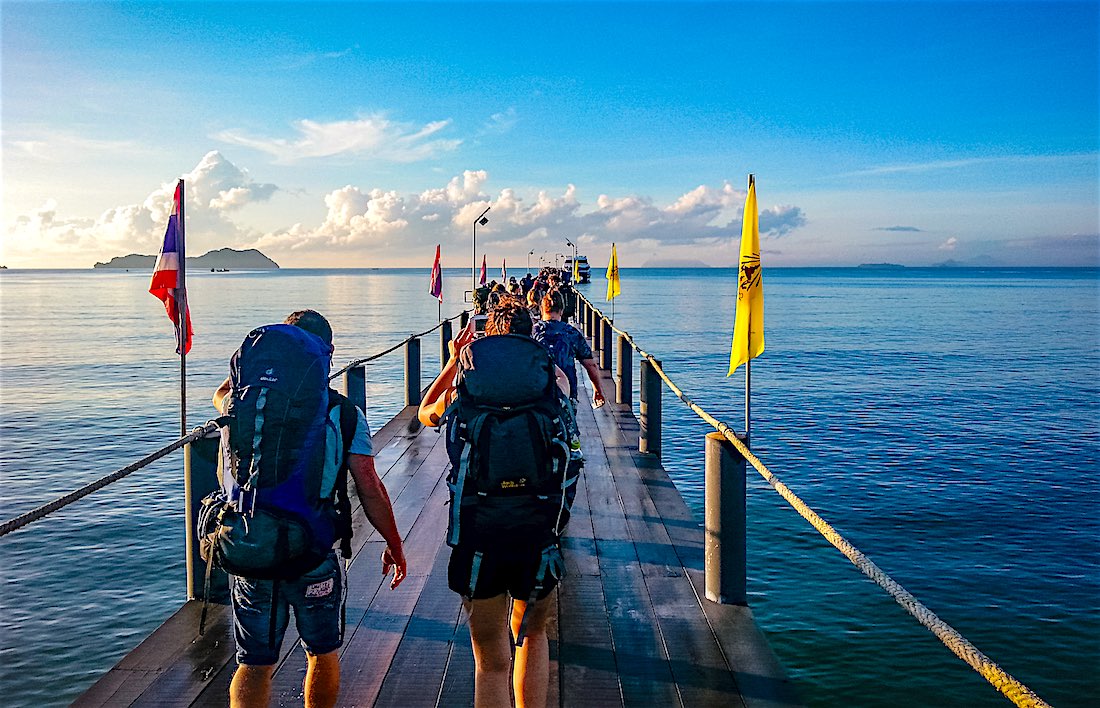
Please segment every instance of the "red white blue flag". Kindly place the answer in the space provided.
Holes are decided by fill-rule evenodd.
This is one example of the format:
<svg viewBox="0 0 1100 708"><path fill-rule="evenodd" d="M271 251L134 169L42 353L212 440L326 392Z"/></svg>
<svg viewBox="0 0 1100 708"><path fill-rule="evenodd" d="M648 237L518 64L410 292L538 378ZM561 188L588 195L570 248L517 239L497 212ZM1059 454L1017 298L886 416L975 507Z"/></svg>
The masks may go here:
<svg viewBox="0 0 1100 708"><path fill-rule="evenodd" d="M182 181L176 187L173 202L173 208L169 218L162 248L155 265L150 285L149 292L164 303L167 313L175 328L178 354L186 354L191 349L192 330L189 312L186 301L185 290L180 289L180 266L186 256L181 247L182 241L180 214L180 204ZM180 327L180 315L181 303L184 315L184 328Z"/></svg>
<svg viewBox="0 0 1100 708"><path fill-rule="evenodd" d="M501 274L502 282L506 284L508 279L506 266L506 259L503 259L502 264Z"/></svg>
<svg viewBox="0 0 1100 708"><path fill-rule="evenodd" d="M479 286L485 286L487 283L487 271L486 258L483 253L483 261L481 267L480 273Z"/></svg>
<svg viewBox="0 0 1100 708"><path fill-rule="evenodd" d="M442 286L442 277L440 259L440 245L437 244L437 248L431 274L430 289L429 291L431 295L437 298L440 303L443 303Z"/></svg>

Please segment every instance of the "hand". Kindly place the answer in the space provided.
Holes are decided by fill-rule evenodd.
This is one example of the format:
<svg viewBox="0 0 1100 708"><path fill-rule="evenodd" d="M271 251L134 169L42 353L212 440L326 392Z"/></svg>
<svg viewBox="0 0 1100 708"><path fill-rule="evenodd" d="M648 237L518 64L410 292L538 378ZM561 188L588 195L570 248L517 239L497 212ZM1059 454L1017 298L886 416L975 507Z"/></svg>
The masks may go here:
<svg viewBox="0 0 1100 708"><path fill-rule="evenodd" d="M459 331L457 335L447 344L452 357L456 357L461 350L475 339L474 334L474 324L472 319L466 327Z"/></svg>
<svg viewBox="0 0 1100 708"><path fill-rule="evenodd" d="M604 396L601 391L597 390L594 394L593 401L592 405L593 409L598 409L606 403Z"/></svg>
<svg viewBox="0 0 1100 708"><path fill-rule="evenodd" d="M391 590L396 588L404 579L407 571L405 558L402 549L398 548L395 553L388 545L381 555L383 577L388 576L392 568L394 575L390 585Z"/></svg>

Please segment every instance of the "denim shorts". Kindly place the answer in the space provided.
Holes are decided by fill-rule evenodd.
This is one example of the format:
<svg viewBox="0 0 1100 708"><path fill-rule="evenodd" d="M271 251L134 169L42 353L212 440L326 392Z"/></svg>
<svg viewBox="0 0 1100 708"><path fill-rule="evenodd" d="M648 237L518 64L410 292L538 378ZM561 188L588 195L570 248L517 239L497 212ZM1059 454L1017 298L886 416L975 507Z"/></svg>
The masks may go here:
<svg viewBox="0 0 1100 708"><path fill-rule="evenodd" d="M279 659L279 650L288 625L290 608L294 610L295 622L303 646L309 654L318 655L334 651L342 646L346 595L346 577L343 565L333 550L325 561L315 569L294 580L258 580L232 576L232 600L237 663L261 666L275 665Z"/></svg>

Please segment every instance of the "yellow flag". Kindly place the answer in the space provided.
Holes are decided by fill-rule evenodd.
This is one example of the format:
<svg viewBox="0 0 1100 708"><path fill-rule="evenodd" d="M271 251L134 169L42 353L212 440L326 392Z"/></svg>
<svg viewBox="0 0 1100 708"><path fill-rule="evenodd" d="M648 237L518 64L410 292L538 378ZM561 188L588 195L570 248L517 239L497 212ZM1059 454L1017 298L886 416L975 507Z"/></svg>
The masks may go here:
<svg viewBox="0 0 1100 708"><path fill-rule="evenodd" d="M616 247L613 242L610 257L605 276L607 280L607 301L611 301L620 294L621 290L620 285L619 271L617 263Z"/></svg>
<svg viewBox="0 0 1100 708"><path fill-rule="evenodd" d="M579 271L579 256L574 255L573 261L573 265L572 280L574 285L578 283L580 278Z"/></svg>
<svg viewBox="0 0 1100 708"><path fill-rule="evenodd" d="M736 368L761 354L765 348L764 339L763 294L759 239L758 211L754 177L750 176L749 188L744 211L739 263L735 327L727 376L733 375Z"/></svg>

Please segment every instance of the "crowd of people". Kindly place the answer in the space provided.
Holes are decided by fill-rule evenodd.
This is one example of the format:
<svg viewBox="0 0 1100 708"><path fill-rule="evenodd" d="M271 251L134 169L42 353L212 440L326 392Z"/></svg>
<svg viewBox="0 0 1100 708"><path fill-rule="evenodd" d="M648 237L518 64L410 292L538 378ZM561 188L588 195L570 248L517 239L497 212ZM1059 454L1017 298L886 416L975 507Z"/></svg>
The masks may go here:
<svg viewBox="0 0 1100 708"><path fill-rule="evenodd" d="M578 361L592 383L594 408L605 403L591 346L569 320L575 316L577 297L565 273L547 268L537 274L485 284L474 292L474 317L450 344L450 359L429 388L417 413L422 424L447 427L449 501L447 543L452 547L447 584L461 597L469 622L475 665L475 706L545 706L549 663L547 625L556 605L552 597L564 573L561 540L584 459L575 414L579 402ZM284 323L254 329L230 362L230 375L213 396L222 429L221 489L204 500L198 531L204 560L230 573L238 667L230 689L231 706L260 706L269 703L273 670L292 613L309 661L303 685L305 706L333 706L339 694L339 649L343 641L343 608L347 590L344 563L350 556L351 523L346 488L356 491L369 522L386 541L381 568L396 589L408 570L388 494L374 467L370 432L364 412L326 385L334 341L331 327L321 314L308 310L291 314ZM314 548L295 548L294 538L321 538ZM280 427L296 415L295 429Z"/></svg>

